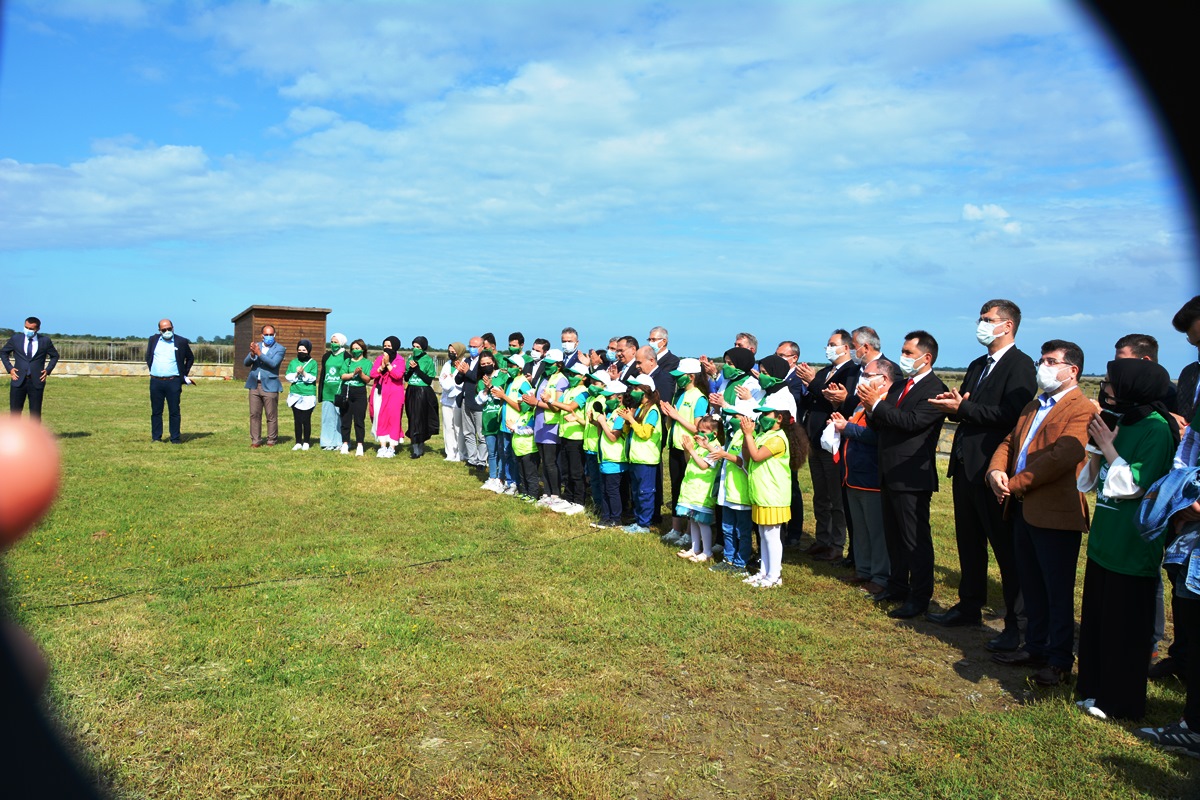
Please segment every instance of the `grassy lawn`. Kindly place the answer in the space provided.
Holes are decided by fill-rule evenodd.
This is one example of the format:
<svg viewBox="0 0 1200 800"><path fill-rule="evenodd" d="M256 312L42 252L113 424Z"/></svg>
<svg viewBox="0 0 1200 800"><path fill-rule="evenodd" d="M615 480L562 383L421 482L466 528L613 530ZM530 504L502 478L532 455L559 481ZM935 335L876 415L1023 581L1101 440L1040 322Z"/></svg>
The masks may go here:
<svg viewBox="0 0 1200 800"><path fill-rule="evenodd" d="M992 664L982 644L999 626L963 630L891 621L854 589L835 580L843 571L788 555L782 589L761 591L677 559L657 538L590 529L585 516L566 518L482 491L466 470L432 455L417 462L291 451L291 414L281 405L282 447L249 450L245 391L232 382L206 382L183 392L183 446L150 443L145 379L56 379L48 389L44 420L61 438L65 475L60 501L42 525L4 558L8 603L53 662L50 700L116 797L701 798L847 797L1060 798L1194 797L1200 764L1141 745L1124 726L1078 714L1069 688L1037 690L1021 671ZM952 604L957 570L947 480L934 505L939 602ZM1164 724L1182 715L1182 684L1153 685L1147 723Z"/></svg>

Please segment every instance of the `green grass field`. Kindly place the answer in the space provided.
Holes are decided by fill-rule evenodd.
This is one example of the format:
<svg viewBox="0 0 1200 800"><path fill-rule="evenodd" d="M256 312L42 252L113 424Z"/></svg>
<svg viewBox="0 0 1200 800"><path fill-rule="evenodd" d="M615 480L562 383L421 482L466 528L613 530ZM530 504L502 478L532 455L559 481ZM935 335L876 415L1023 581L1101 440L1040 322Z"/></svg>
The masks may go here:
<svg viewBox="0 0 1200 800"><path fill-rule="evenodd" d="M1043 691L1026 682L1027 672L992 664L983 647L993 628L942 630L928 622L896 623L836 578L843 571L788 555L782 590L757 590L679 559L656 537L590 529L585 516L566 518L478 490L478 480L434 454L417 462L291 451L291 416L281 404L282 447L249 450L245 391L233 382L207 382L184 391L182 447L149 442L147 381L140 379L53 380L47 391L45 421L60 437L65 472L60 500L43 524L4 557L10 609L40 642L54 666L49 701L86 752L90 767L117 797L542 798L1015 798L1195 797L1200 765L1138 743L1124 726L1078 714L1069 687ZM950 606L958 574L947 490L934 498L939 601ZM1182 684L1153 685L1148 723L1165 724L1182 714Z"/></svg>

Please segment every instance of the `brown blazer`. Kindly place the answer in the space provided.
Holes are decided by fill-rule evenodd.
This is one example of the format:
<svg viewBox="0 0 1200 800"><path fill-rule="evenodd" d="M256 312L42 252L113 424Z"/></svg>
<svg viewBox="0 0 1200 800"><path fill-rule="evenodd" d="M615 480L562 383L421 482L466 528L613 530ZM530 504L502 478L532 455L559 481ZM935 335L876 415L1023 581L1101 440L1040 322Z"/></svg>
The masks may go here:
<svg viewBox="0 0 1200 800"><path fill-rule="evenodd" d="M1088 531L1089 515L1085 497L1077 489L1076 480L1086 458L1085 447L1088 441L1087 427L1096 409L1079 389L1067 393L1048 413L1032 439L1027 453L1025 470L1014 475L1018 454L1040 405L1036 398L1023 408L1015 427L1001 443L992 457L988 471L999 470L1009 475L1010 498L1006 503L1006 516L1010 511L1009 504L1013 498L1023 501L1022 509L1025 520L1033 526L1059 530Z"/></svg>

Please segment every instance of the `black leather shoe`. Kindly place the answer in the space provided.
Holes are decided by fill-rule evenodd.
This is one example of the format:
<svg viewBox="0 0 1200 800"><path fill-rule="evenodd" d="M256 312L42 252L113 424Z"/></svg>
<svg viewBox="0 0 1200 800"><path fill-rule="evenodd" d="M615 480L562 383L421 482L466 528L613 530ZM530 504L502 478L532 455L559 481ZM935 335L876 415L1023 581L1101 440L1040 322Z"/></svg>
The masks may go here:
<svg viewBox="0 0 1200 800"><path fill-rule="evenodd" d="M1168 656L1150 665L1148 669L1148 679L1160 679L1174 676L1183 677L1182 673L1181 664L1175 659L1170 656Z"/></svg>
<svg viewBox="0 0 1200 800"><path fill-rule="evenodd" d="M992 660L997 663L1012 666L1018 666L1039 668L1047 665L1047 659L1043 656L1035 655L1026 650L1019 650L1011 653L996 653L992 656Z"/></svg>
<svg viewBox="0 0 1200 800"><path fill-rule="evenodd" d="M886 603L891 602L902 603L907 599L904 596L894 593L886 589L870 597L875 603Z"/></svg>
<svg viewBox="0 0 1200 800"><path fill-rule="evenodd" d="M982 623L981 614L977 612L972 614L963 610L957 605L942 613L931 613L927 615L928 619L936 624L948 627L956 627L980 625Z"/></svg>
<svg viewBox="0 0 1200 800"><path fill-rule="evenodd" d="M909 601L902 605L888 612L888 617L896 619L907 619L914 618L924 613L928 607L928 603L920 603Z"/></svg>
<svg viewBox="0 0 1200 800"><path fill-rule="evenodd" d="M999 635L987 641L985 644L986 649L994 653L1012 652L1018 649L1020 642L1020 637L1019 630L1015 628L1007 628Z"/></svg>
<svg viewBox="0 0 1200 800"><path fill-rule="evenodd" d="M847 557L842 560L838 566L849 569L853 569L857 566L852 558Z"/></svg>
<svg viewBox="0 0 1200 800"><path fill-rule="evenodd" d="M1045 687L1052 687L1066 682L1069 678L1070 672L1054 666L1048 665L1037 671L1031 678L1037 685Z"/></svg>

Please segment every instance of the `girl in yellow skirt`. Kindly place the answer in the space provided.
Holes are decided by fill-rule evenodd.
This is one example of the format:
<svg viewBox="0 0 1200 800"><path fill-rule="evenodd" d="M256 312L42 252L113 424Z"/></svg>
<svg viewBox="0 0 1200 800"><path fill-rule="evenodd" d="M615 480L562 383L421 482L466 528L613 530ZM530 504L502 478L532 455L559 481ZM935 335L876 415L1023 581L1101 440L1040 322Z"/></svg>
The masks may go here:
<svg viewBox="0 0 1200 800"><path fill-rule="evenodd" d="M743 452L748 466L752 519L759 527L761 569L757 575L748 578L743 582L762 588L782 586L781 563L782 555L781 526L791 518L791 473L803 464L807 458L808 442L805 433L794 421L794 400L788 390L770 393L756 410L760 415L755 423L743 415L740 420L745 442Z"/></svg>

